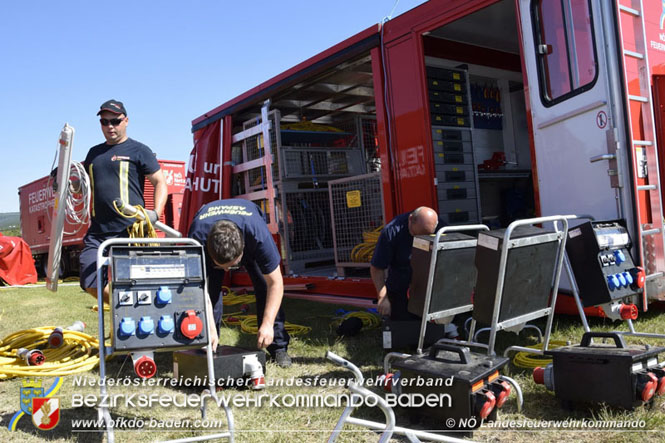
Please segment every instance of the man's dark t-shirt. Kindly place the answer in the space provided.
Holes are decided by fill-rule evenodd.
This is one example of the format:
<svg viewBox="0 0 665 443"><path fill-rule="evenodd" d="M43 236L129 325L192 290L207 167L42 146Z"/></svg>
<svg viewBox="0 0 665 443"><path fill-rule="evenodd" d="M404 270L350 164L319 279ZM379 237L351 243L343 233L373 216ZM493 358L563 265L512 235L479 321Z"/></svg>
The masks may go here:
<svg viewBox="0 0 665 443"><path fill-rule="evenodd" d="M386 280L386 287L388 291L406 295L411 279L411 267L410 262L413 239L408 230L408 220L410 212L397 216L383 228L377 243L375 249L371 262L372 266L381 269L389 269L388 276Z"/></svg>
<svg viewBox="0 0 665 443"><path fill-rule="evenodd" d="M221 220L227 220L236 224L242 233L244 241L244 248L241 264L252 261L256 263L263 274L267 274L273 271L279 266L281 258L271 234L259 209L253 202L242 199L228 199L215 201L203 206L194 217L189 232L189 237L195 239L205 246L210 230L215 223ZM206 268L209 281L211 300L216 300L218 294L214 292L221 287L221 278L223 271L215 269L205 247Z"/></svg>
<svg viewBox="0 0 665 443"><path fill-rule="evenodd" d="M136 220L123 217L116 212L113 205L114 200L121 199L127 204L144 206L143 192L145 177L158 171L160 167L154 153L146 145L129 138L125 142L115 145L101 144L91 148L83 164L90 178L92 194L91 209L92 221L89 232L120 232Z"/></svg>

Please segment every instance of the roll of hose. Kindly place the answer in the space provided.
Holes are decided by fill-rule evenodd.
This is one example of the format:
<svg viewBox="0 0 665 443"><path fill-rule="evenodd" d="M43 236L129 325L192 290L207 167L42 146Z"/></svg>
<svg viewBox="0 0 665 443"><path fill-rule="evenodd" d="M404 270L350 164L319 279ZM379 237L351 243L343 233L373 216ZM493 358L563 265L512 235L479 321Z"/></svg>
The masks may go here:
<svg viewBox="0 0 665 443"><path fill-rule="evenodd" d="M363 242L355 245L350 254L351 261L356 262L365 263L370 262L380 235L383 225L382 225L371 231L362 232Z"/></svg>

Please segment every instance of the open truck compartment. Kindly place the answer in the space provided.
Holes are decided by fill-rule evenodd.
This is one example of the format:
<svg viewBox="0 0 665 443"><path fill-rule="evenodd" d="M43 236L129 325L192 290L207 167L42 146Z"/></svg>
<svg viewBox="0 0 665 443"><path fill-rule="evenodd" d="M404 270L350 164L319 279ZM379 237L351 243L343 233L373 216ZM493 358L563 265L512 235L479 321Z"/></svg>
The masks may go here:
<svg viewBox="0 0 665 443"><path fill-rule="evenodd" d="M314 283L312 292L375 298L374 288L368 278L371 247L382 225L400 214L422 206L431 206L448 225L483 223L492 228L505 227L514 220L541 215L590 214L599 219L624 219L634 238L639 238L631 252L646 269L650 299L665 298L665 255L663 243L662 199L654 126L660 127L660 112L654 124L650 84L656 81L639 73L652 70L655 79L665 74L665 59L650 39L659 39L651 19L639 21L621 3L592 0L577 2L490 0L447 1L431 0L385 23L368 28L193 120L194 142L218 154L219 176L210 176L207 183L222 183L216 193L194 189L192 208L183 211L192 215L200 204L218 198L242 197L256 202L262 208L282 254L286 283ZM236 272L232 283L247 284L249 280ZM662 102L656 89L655 102Z"/></svg>
<svg viewBox="0 0 665 443"><path fill-rule="evenodd" d="M504 1L435 29L420 37L424 56L413 59L422 78L413 84L404 85L424 115L420 126L399 131L421 131L422 144L404 147L390 126L406 109L388 110L384 74L386 62L382 54L380 30L373 29L351 39L335 54L328 55L336 61L321 71L306 66L282 80L259 90L242 105L235 103L223 117L231 119L231 138L261 124L261 107L269 98L270 161L260 161L266 155L262 133L230 142L230 152L222 152L222 158L230 158L231 185L221 191L225 197L242 197L255 201L263 210L281 249L285 275L367 277L371 250L362 246L376 240L380 227L396 215L422 205L432 206L446 224L486 223L494 227L505 226L516 218L531 216L535 211L532 186L531 161L513 1ZM396 199L403 179L418 179L423 192ZM274 215L266 191L273 184ZM397 148L388 149L386 144L397 142ZM361 43L368 48L353 51ZM506 31L505 22L513 23ZM490 38L501 33L502 39ZM459 30L474 29L473 33Z"/></svg>

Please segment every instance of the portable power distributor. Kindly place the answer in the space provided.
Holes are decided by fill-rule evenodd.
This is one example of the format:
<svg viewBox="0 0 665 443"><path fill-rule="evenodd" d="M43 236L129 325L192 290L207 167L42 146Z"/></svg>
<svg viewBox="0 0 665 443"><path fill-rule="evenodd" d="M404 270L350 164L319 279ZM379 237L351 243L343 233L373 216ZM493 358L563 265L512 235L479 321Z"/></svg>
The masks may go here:
<svg viewBox="0 0 665 443"><path fill-rule="evenodd" d="M208 343L205 295L204 254L201 246L148 246L144 247L112 246L110 252L111 317L113 326L112 345L116 352L127 352L147 350L171 350L189 348L201 348Z"/></svg>
<svg viewBox="0 0 665 443"><path fill-rule="evenodd" d="M665 351L664 347L651 347L647 345L626 345L621 334L614 332L588 332L583 335L580 345L562 347L546 351L545 354L552 356L553 360L547 367L534 369L533 378L538 383L553 391L564 407L569 408L578 403L601 403L630 410L653 400L655 396L665 394L665 372L662 361L658 361L659 355ZM615 343L608 345L591 343L592 338L611 338Z"/></svg>
<svg viewBox="0 0 665 443"><path fill-rule="evenodd" d="M572 269L579 289L580 297L584 306L595 306L617 301L623 301L627 303L634 303L639 300L638 294L642 291L645 281L644 272L634 264L630 253L631 243L628 232L622 221L613 220L611 221L589 221L569 231L566 248Z"/></svg>
<svg viewBox="0 0 665 443"><path fill-rule="evenodd" d="M262 351L254 351L232 346L218 346L217 350L213 355L213 366L216 379L215 383L218 388L249 387L253 389L261 389L265 387L266 353ZM173 352L173 370L174 378L179 379L179 383L191 386L207 386L208 369L207 365L206 352L199 349L187 350Z"/></svg>
<svg viewBox="0 0 665 443"><path fill-rule="evenodd" d="M390 387L391 392L399 394L420 394L426 396L433 393L444 397L449 401L435 407L423 406L415 409L419 413L440 421L447 429L446 419L453 418L456 425L451 429L472 429L480 426L482 420L492 420L496 418L498 409L503 406L511 391L510 385L500 379L499 371L509 362L509 358L472 352L468 347L451 343L438 342L430 348L428 354L410 356L406 358L394 360L391 364L392 372Z"/></svg>

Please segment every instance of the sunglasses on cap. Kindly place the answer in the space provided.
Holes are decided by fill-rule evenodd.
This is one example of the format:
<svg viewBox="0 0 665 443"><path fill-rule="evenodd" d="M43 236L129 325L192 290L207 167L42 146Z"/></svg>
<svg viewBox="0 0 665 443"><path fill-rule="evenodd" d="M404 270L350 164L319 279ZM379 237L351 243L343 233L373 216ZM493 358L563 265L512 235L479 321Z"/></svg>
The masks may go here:
<svg viewBox="0 0 665 443"><path fill-rule="evenodd" d="M102 118L101 117L100 122L102 126L108 126L110 125L117 126L125 120L125 118L118 118L108 119Z"/></svg>

